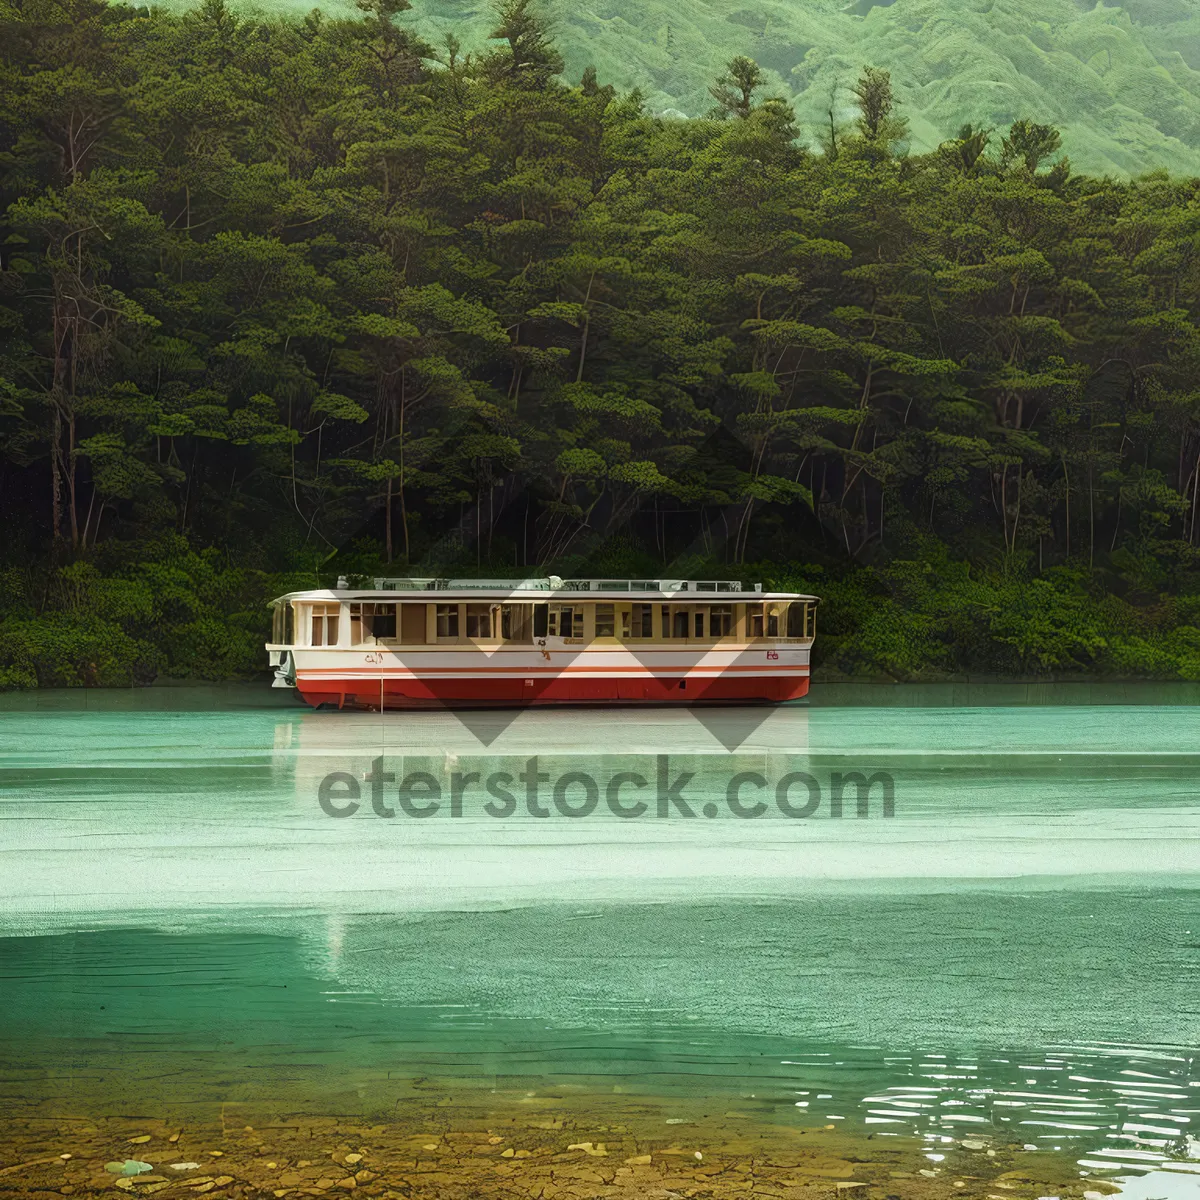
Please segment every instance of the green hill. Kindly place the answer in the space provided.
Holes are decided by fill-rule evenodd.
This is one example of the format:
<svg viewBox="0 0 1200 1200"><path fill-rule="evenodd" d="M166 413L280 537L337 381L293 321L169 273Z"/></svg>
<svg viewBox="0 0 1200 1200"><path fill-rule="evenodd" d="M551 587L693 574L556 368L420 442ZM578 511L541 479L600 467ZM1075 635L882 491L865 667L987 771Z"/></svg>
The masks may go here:
<svg viewBox="0 0 1200 1200"><path fill-rule="evenodd" d="M712 106L706 88L732 55L746 54L768 69L777 94L791 96L803 128L814 141L833 97L836 111L850 112L848 88L866 63L889 69L910 122L912 150L930 149L967 121L1002 127L1023 116L1060 127L1072 163L1082 171L1128 175L1160 168L1200 175L1200 0L1129 0L1125 7L1089 6L1070 0L740 0L547 0L570 77L577 79L586 65L595 64L601 81L643 90L650 109L698 116ZM491 24L489 0L417 0L406 18L435 43L452 31L469 46L482 44Z"/></svg>

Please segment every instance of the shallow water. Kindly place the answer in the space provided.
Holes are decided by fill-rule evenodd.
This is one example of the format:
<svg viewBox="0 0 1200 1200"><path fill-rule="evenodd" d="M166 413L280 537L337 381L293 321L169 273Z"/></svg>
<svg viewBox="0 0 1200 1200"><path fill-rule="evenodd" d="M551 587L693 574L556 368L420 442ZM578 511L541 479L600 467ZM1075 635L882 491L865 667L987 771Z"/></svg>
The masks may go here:
<svg viewBox="0 0 1200 1200"><path fill-rule="evenodd" d="M257 689L7 698L0 728L0 1104L38 1111L230 1103L385 1111L398 1095L417 1089L653 1095L681 1109L702 1100L761 1121L848 1125L939 1140L983 1132L1021 1143L1074 1147L1085 1171L1149 1166L1179 1156L1200 1121L1200 745L1191 690L1110 689L1069 705L1058 690L952 686L864 701L860 690L809 705L736 714L606 712L380 716L306 712ZM876 777L862 815L851 783L835 816L834 775ZM360 806L347 818L321 811L320 784L334 772L333 807ZM376 759L389 775L376 816L368 776ZM606 801L615 778L618 804L647 803L641 816L618 816ZM416 817L398 803L400 781L422 774L407 797ZM521 773L544 775L531 807ZM498 800L485 784L498 776L514 811Z"/></svg>

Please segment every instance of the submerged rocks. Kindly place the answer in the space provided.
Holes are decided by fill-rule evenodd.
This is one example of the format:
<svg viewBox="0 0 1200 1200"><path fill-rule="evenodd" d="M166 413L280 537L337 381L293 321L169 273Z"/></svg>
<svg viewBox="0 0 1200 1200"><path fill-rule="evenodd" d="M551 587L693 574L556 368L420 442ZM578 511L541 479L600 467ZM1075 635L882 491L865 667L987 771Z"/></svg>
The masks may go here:
<svg viewBox="0 0 1200 1200"><path fill-rule="evenodd" d="M106 1157L136 1134L138 1126L115 1119L102 1128L8 1125L0 1115L0 1163L6 1197L33 1200L116 1200L114 1190L185 1200L188 1192L212 1200L335 1200L353 1195L375 1200L564 1200L639 1200L673 1193L722 1200L774 1197L780 1200L978 1200L1004 1195L1086 1200L1076 1166L1065 1156L1012 1154L1017 1146L1000 1146L999 1173L1020 1161L1022 1184L967 1172L994 1162L965 1146L945 1146L944 1162L930 1163L920 1142L897 1138L882 1142L843 1128L749 1126L696 1112L665 1127L666 1113L681 1108L628 1099L536 1098L525 1095L506 1108L501 1102L458 1103L451 1119L431 1099L415 1098L384 1125L299 1114L237 1132L216 1123L186 1130L170 1157L180 1160L155 1167L134 1159L104 1164ZM171 1125L152 1130L152 1144L164 1145ZM1108 1185L1090 1177L1085 1186L1099 1193Z"/></svg>
<svg viewBox="0 0 1200 1200"><path fill-rule="evenodd" d="M112 1161L105 1164L105 1170L112 1174L125 1177L136 1176L153 1171L152 1164L136 1160L125 1160L121 1162Z"/></svg>

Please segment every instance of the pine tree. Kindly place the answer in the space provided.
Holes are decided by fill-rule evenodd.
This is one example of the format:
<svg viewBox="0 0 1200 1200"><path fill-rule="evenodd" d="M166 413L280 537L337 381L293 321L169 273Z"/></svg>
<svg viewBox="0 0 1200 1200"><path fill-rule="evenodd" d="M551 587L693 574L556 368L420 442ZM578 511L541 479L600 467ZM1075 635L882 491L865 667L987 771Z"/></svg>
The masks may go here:
<svg viewBox="0 0 1200 1200"><path fill-rule="evenodd" d="M894 112L895 104L890 72L866 65L861 76L852 89L860 112L858 126L861 136L872 146L889 146L903 138L907 130L907 120L896 116Z"/></svg>
<svg viewBox="0 0 1200 1200"><path fill-rule="evenodd" d="M746 120L753 110L755 93L762 87L763 80L760 68L753 60L744 56L737 56L729 62L726 73L708 90L718 104L712 114L720 118L733 117Z"/></svg>
<svg viewBox="0 0 1200 1200"><path fill-rule="evenodd" d="M485 68L490 78L525 88L540 89L553 77L561 73L564 65L562 57L554 47L549 23L537 10L533 0L500 0L496 7L497 25L489 35L491 39L505 42L506 46L492 53L485 59Z"/></svg>

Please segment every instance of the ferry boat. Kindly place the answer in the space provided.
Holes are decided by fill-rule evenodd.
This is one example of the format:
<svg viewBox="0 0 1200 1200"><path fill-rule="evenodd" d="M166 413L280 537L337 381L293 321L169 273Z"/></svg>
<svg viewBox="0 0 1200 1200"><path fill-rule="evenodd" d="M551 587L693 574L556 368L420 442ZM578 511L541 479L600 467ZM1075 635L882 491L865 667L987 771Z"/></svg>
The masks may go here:
<svg viewBox="0 0 1200 1200"><path fill-rule="evenodd" d="M274 599L272 640L267 645L277 687L293 687L309 705L374 710L424 708L516 707L569 704L704 704L778 703L806 695L818 598L804 594L745 590L739 581L567 579L553 577L515 581L429 578L374 579L371 589L351 588L343 578L334 589L296 592Z"/></svg>

